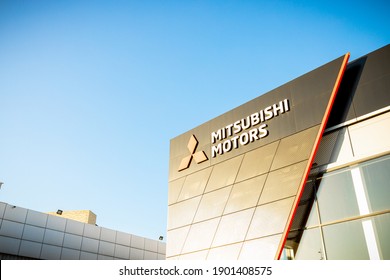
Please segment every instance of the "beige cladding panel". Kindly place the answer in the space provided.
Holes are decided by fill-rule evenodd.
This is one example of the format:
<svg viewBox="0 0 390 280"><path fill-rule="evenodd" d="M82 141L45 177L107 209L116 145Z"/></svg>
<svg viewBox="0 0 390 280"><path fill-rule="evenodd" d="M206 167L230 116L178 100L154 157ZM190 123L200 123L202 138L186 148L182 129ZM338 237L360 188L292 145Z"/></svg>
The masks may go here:
<svg viewBox="0 0 390 280"><path fill-rule="evenodd" d="M295 198L293 197L271 203L263 205L257 207L250 226L248 232L247 239L253 239L261 237L283 233L287 220L289 214Z"/></svg>
<svg viewBox="0 0 390 280"><path fill-rule="evenodd" d="M220 217L215 219L209 220L204 222L198 223L192 225L183 248L183 253L188 253L206 249L210 248L214 235L219 223Z"/></svg>
<svg viewBox="0 0 390 280"><path fill-rule="evenodd" d="M185 176L193 172L243 154L264 146L291 135L317 125L321 123L326 108L344 57L339 58L280 87L258 97L226 113L171 140L170 149L170 164L169 181ZM237 148L233 148L231 151L213 158L211 154L211 147L219 143L211 143L211 133L251 116L251 114L257 113L286 99L289 101L289 110L283 113L277 112L273 118L266 120L261 124L267 124L268 135L265 137ZM197 164L192 162L188 168L182 171L178 172L179 166L183 158L187 157L191 154L188 147L193 135L195 136L198 141L196 152L204 151L209 160ZM229 136L217 142L221 143L224 141L248 132L250 129L260 127L256 125L247 130L244 130L238 134Z"/></svg>
<svg viewBox="0 0 390 280"><path fill-rule="evenodd" d="M170 200L168 220L168 233L167 258L191 259L273 259L279 246L293 207L297 192L306 172L309 168L309 160L319 135L322 121L337 77L344 62L344 56L282 86L196 128L171 140L170 167L169 179L170 187L175 193ZM249 143L215 158L211 158L211 146L218 143L211 143L211 133L264 108L287 98L291 109L266 122L269 135L262 139ZM206 153L208 160L198 164L193 160L185 170L177 171L182 159L202 150ZM315 108L309 109L307 101L316 102ZM191 135L195 135L199 143L194 145Z"/></svg>
<svg viewBox="0 0 390 280"><path fill-rule="evenodd" d="M231 185L234 183L242 161L243 157L244 156L240 156L226 161L214 166L214 167L207 185L205 192L209 192L226 186Z"/></svg>
<svg viewBox="0 0 390 280"><path fill-rule="evenodd" d="M181 192L178 200L180 201L194 197L203 194L205 188L210 176L212 169L211 167L194 173L185 177L185 181Z"/></svg>
<svg viewBox="0 0 390 280"><path fill-rule="evenodd" d="M312 151L317 134L318 134L319 126L316 126L305 130L301 132L285 138L281 140L271 167L271 170L275 170L295 163L304 160L308 159Z"/></svg>
<svg viewBox="0 0 390 280"><path fill-rule="evenodd" d="M274 258L275 251L276 251L282 237L280 233L279 235L270 236L244 242L238 259L241 260L269 260Z"/></svg>
<svg viewBox="0 0 390 280"><path fill-rule="evenodd" d="M236 182L239 182L263 174L267 173L270 169L277 148L279 144L279 141L277 141L257 149L249 152L245 154L240 170L237 177Z"/></svg>
<svg viewBox="0 0 390 280"><path fill-rule="evenodd" d="M191 226L187 226L185 227L184 227L168 231L167 234L167 245L169 242L169 246L167 246L166 255L169 256L175 256L180 255L181 252L185 241L187 237L190 227Z"/></svg>
<svg viewBox="0 0 390 280"><path fill-rule="evenodd" d="M266 174L244 181L238 183L234 185L224 211L224 214L228 214L256 206L263 188L266 178Z"/></svg>
<svg viewBox="0 0 390 280"><path fill-rule="evenodd" d="M177 259L182 260L206 260L208 252L208 250L202 250L204 251L199 251L192 253L184 254L180 255Z"/></svg>
<svg viewBox="0 0 390 280"><path fill-rule="evenodd" d="M233 186L229 186L206 194L202 196L202 200L201 201L195 217L194 222L198 222L216 217L221 216L223 212L230 193Z"/></svg>
<svg viewBox="0 0 390 280"><path fill-rule="evenodd" d="M307 165L307 159L305 161L290 165L280 169L273 171L268 174L267 181L265 185L260 199L259 204L263 204L278 200L296 195L298 188L299 184L301 180Z"/></svg>
<svg viewBox="0 0 390 280"><path fill-rule="evenodd" d="M239 254L243 243L237 243L235 244L229 245L215 248L211 249L210 250L207 257L207 260L223 260L238 259Z"/></svg>
<svg viewBox="0 0 390 280"><path fill-rule="evenodd" d="M251 207L251 209L246 210L227 215L223 216L220 223L213 242L213 247L244 241L245 237L255 209Z"/></svg>
<svg viewBox="0 0 390 280"><path fill-rule="evenodd" d="M185 177L169 182L168 191L168 205L170 205L177 202L179 196L181 192L185 179Z"/></svg>
<svg viewBox="0 0 390 280"><path fill-rule="evenodd" d="M194 198L177 203L170 206L169 205L168 212L168 230L188 225L192 223L200 201L201 197L199 196Z"/></svg>

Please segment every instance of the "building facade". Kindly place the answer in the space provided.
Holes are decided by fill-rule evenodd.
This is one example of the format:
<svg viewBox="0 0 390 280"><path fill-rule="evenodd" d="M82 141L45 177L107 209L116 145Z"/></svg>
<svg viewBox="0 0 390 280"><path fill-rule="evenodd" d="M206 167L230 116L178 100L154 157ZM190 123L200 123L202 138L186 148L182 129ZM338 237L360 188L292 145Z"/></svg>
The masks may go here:
<svg viewBox="0 0 390 280"><path fill-rule="evenodd" d="M390 243L387 237L390 233L390 47L389 45L349 63L349 53L312 71L171 140L170 151L168 206L167 259L390 259Z"/></svg>
<svg viewBox="0 0 390 280"><path fill-rule="evenodd" d="M64 218L58 215L47 214L1 202L0 203L0 259L33 259L56 260L112 260L116 259L127 260L164 260L166 247L165 243L131 234L118 231L83 222L76 221L72 219Z"/></svg>
<svg viewBox="0 0 390 280"><path fill-rule="evenodd" d="M70 210L64 211L59 209L55 212L49 212L46 214L54 215L60 217L77 221L94 225L96 224L96 220L97 218L96 214L89 210Z"/></svg>

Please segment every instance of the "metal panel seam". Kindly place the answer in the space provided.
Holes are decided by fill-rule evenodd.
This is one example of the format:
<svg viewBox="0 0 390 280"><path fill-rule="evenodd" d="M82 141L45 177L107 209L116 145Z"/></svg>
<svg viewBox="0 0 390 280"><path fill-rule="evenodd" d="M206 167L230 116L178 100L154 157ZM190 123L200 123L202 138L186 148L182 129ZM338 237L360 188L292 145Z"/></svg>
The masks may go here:
<svg viewBox="0 0 390 280"><path fill-rule="evenodd" d="M345 72L349 57L350 57L349 51L344 57L343 61L341 65L339 73L336 79L335 84L333 89L323 118L321 124L320 128L315 141L313 149L309 158L308 164L305 172L299 187L298 192L288 219L287 224L283 233L275 258L277 260L279 260L283 249L287 239L289 231L292 225L293 219L297 210L304 188L306 182L319 145L321 139L326 126L327 121L337 93L340 86L341 80Z"/></svg>

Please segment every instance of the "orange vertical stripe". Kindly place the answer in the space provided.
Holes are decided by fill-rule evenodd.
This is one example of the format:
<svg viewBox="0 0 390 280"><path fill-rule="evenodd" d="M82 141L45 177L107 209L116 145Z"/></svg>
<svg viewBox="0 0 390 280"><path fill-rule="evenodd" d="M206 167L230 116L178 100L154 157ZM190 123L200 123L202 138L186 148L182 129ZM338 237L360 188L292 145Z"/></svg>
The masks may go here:
<svg viewBox="0 0 390 280"><path fill-rule="evenodd" d="M305 172L299 187L297 196L294 202L293 207L287 222L287 225L284 232L276 254L275 259L280 259L281 254L287 240L288 235L300 201L309 173L317 151L327 122L337 93L348 62L351 53L347 53L344 57L341 67L334 86L323 118L321 124L320 128L315 141L314 147L309 158L308 164L306 168Z"/></svg>

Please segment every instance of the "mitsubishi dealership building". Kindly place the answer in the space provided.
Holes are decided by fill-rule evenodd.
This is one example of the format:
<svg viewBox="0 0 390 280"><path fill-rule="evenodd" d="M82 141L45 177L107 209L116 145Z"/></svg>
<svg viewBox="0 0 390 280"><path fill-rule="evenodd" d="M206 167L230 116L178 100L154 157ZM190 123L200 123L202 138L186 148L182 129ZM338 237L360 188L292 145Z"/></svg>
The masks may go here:
<svg viewBox="0 0 390 280"><path fill-rule="evenodd" d="M170 145L168 200L167 243L97 226L96 217L87 210L88 218L80 221L60 210L54 213L44 213L0 202L0 259L38 259L97 260L102 259L141 260L180 260L185 259L216 260L309 259L325 260L356 259L390 259L390 44L353 61L349 61L348 53L320 67L172 139Z"/></svg>
<svg viewBox="0 0 390 280"><path fill-rule="evenodd" d="M390 259L390 44L382 48L350 62L348 53L300 77L254 99L171 140L170 149L168 203L167 247L166 259L245 259Z"/></svg>

